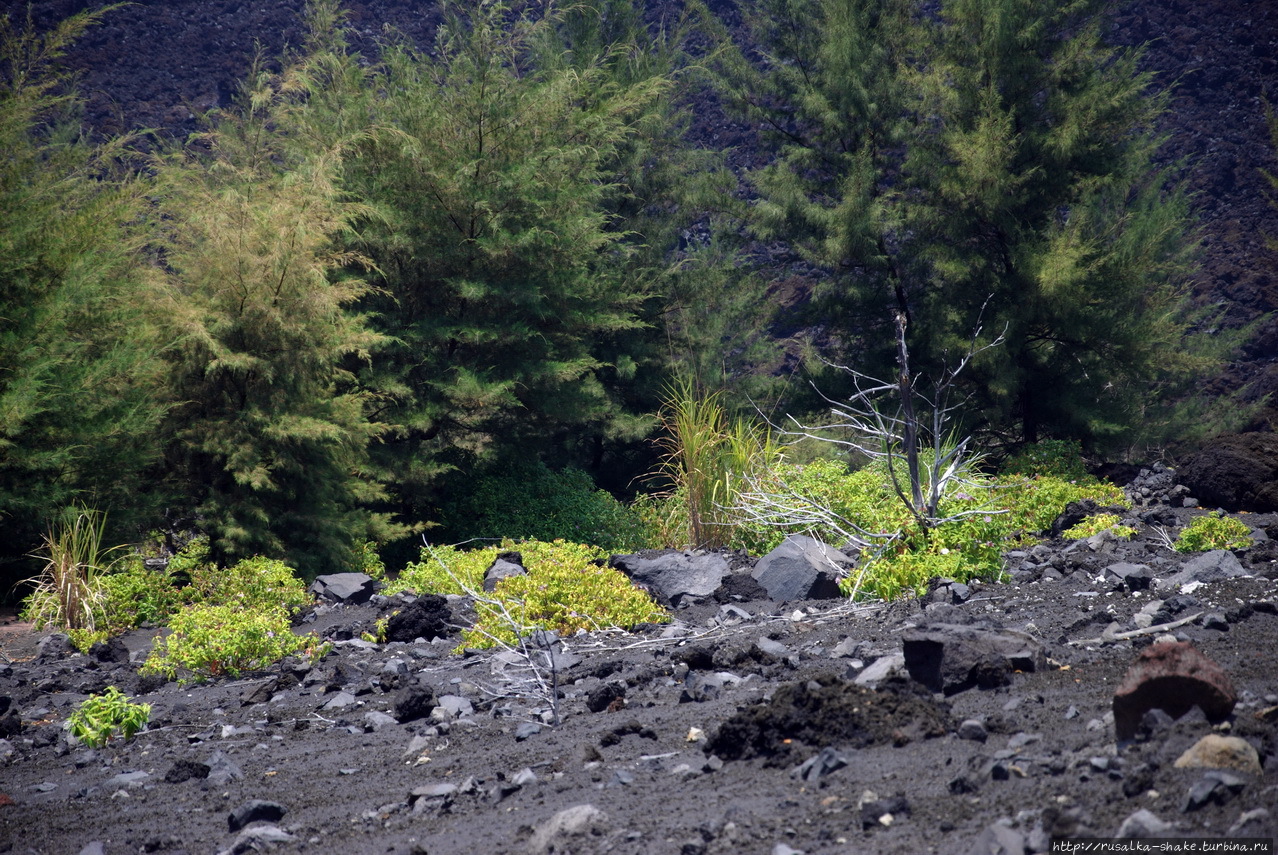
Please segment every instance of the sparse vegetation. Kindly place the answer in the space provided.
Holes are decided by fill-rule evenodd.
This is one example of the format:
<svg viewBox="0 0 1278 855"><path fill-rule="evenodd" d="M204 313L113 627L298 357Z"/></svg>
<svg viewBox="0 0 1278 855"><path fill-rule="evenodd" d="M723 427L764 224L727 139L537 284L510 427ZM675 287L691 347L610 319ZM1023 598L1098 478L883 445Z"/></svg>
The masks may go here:
<svg viewBox="0 0 1278 855"><path fill-rule="evenodd" d="M1121 520L1116 514L1097 514L1062 532L1062 537L1069 539L1083 539L1091 537L1104 531L1109 531L1119 538L1126 540L1132 538L1136 533L1136 529L1121 524Z"/></svg>
<svg viewBox="0 0 1278 855"><path fill-rule="evenodd" d="M1235 518L1222 516L1217 511L1194 519L1181 532L1175 542L1174 547L1177 552L1184 553L1197 552L1221 549L1237 549L1251 546L1251 531L1243 522Z"/></svg>
<svg viewBox="0 0 1278 855"><path fill-rule="evenodd" d="M115 737L129 739L144 728L149 721L151 709L149 704L133 703L117 688L111 685L101 694L91 696L80 704L68 718L71 733L83 743L92 747L101 747Z"/></svg>

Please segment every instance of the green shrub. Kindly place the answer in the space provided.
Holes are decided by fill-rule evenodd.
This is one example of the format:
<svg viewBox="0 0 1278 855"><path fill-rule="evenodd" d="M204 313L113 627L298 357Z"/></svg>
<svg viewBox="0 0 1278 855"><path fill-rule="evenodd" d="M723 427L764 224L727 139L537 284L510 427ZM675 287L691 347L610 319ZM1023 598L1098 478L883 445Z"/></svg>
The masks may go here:
<svg viewBox="0 0 1278 855"><path fill-rule="evenodd" d="M356 543L354 550L356 559L356 571L361 572L376 580L385 581L387 577L385 565L378 551L378 543L371 541L361 541Z"/></svg>
<svg viewBox="0 0 1278 855"><path fill-rule="evenodd" d="M1136 529L1128 526L1120 525L1120 517L1114 514L1097 514L1086 519L1074 526L1062 532L1062 537L1069 539L1086 539L1107 530L1112 531L1114 535L1124 540L1132 538L1136 533Z"/></svg>
<svg viewBox="0 0 1278 855"><path fill-rule="evenodd" d="M645 593L634 586L623 573L596 563L606 556L603 551L593 546L557 541L553 543L525 542L513 546L522 553L527 575L508 577L499 581L491 597L503 604L509 619L493 603L476 603L477 619L475 626L463 633L462 647L489 648L498 643L515 644L517 630L523 636L535 629L549 629L568 636L578 631L616 627L629 629L640 623L662 623L669 620L668 614Z"/></svg>
<svg viewBox="0 0 1278 855"><path fill-rule="evenodd" d="M162 674L169 678L192 676L197 678L228 676L235 677L244 671L262 669L289 655L305 651L315 658L323 654L325 648L314 635L297 636L292 631L288 612L282 607L247 609L235 604L187 606L172 618L170 634L157 640L141 671Z"/></svg>
<svg viewBox="0 0 1278 855"><path fill-rule="evenodd" d="M210 563L196 563L189 568L190 583L186 591L186 600L193 604L209 606L228 605L247 611L278 608L293 610L309 603L312 598L305 583L282 561L257 556L242 560L227 568L219 568Z"/></svg>
<svg viewBox="0 0 1278 855"><path fill-rule="evenodd" d="M1089 478L1083 459L1081 444L1076 440L1045 440L1025 445L1003 462L1002 473L1030 476L1050 476L1067 481L1077 481Z"/></svg>
<svg viewBox="0 0 1278 855"><path fill-rule="evenodd" d="M844 591L891 599L911 591L924 592L930 579L941 575L961 581L998 578L1002 573L1002 553L1031 541L1034 534L1047 530L1068 503L1088 498L1105 505L1124 501L1122 490L1088 476L1073 482L1051 475L999 479L969 471L961 488L953 489L937 510L944 522L924 530L895 493L885 465L878 462L851 473L839 461L818 460L803 466L783 464L773 468L768 488L775 496L789 496L791 505L807 503L825 508L862 530L870 543L859 571L843 581ZM802 530L748 522L739 524L732 546L761 556L791 534L804 533L838 546L842 536L830 526L815 523Z"/></svg>
<svg viewBox="0 0 1278 855"><path fill-rule="evenodd" d="M421 550L420 562L408 564L394 581L389 583L383 592L388 596L409 589L420 595L429 594L464 594L467 590L476 591L481 590L485 572L502 549L496 546L472 550L462 550L449 546L432 546Z"/></svg>
<svg viewBox="0 0 1278 855"><path fill-rule="evenodd" d="M1175 551L1182 553L1198 552L1221 549L1239 549L1251 546L1251 532L1248 526L1236 518L1220 516L1217 511L1194 519L1181 532L1175 543Z"/></svg>
<svg viewBox="0 0 1278 855"><path fill-rule="evenodd" d="M101 747L114 737L130 738L142 729L148 723L151 710L150 704L134 704L116 687L110 686L101 694L90 697L81 703L68 719L72 734L85 744L94 747Z"/></svg>
<svg viewBox="0 0 1278 855"><path fill-rule="evenodd" d="M148 567L140 556L133 556L119 565L119 569L100 577L105 597L105 618L114 633L147 623L163 625L181 605L181 594L169 569L155 569Z"/></svg>
<svg viewBox="0 0 1278 855"><path fill-rule="evenodd" d="M453 539L460 541L489 538L550 541L557 539L591 544L610 551L630 551L648 546L647 530L639 516L607 492L597 488L587 473L571 468L555 472L539 461L503 464L498 472L481 475L459 486L440 520L442 528Z"/></svg>

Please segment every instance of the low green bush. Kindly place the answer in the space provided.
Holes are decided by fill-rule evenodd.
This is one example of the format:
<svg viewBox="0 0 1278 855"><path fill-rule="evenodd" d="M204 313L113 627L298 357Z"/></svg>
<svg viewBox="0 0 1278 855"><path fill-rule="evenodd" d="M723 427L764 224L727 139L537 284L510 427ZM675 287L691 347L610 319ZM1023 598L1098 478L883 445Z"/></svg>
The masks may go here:
<svg viewBox="0 0 1278 855"><path fill-rule="evenodd" d="M1222 549L1239 549L1251 546L1251 532L1248 526L1236 518L1220 516L1217 511L1194 519L1181 532L1174 545L1176 551L1182 553L1198 552Z"/></svg>
<svg viewBox="0 0 1278 855"><path fill-rule="evenodd" d="M594 545L610 551L629 551L646 547L648 531L638 515L607 492L597 488L587 473L571 468L555 472L539 461L504 463L492 474L482 474L458 485L439 521L448 538L459 542L474 539L508 538L549 542L557 539Z"/></svg>
<svg viewBox="0 0 1278 855"><path fill-rule="evenodd" d="M227 568L220 568L211 563L199 562L189 568L190 582L184 592L186 601L194 605L215 606L228 605L247 611L280 608L287 610L295 610L311 602L312 596L308 593L306 583L295 574L292 568L278 560L257 556L241 560Z"/></svg>
<svg viewBox="0 0 1278 855"><path fill-rule="evenodd" d="M119 689L111 685L101 694L92 696L81 703L68 718L71 733L87 746L101 747L115 737L130 738L145 727L149 720L151 709L149 704L132 703Z"/></svg>
<svg viewBox="0 0 1278 855"><path fill-rule="evenodd" d="M463 594L469 591L481 590L485 572L501 550L498 546L471 550L463 550L450 546L431 546L421 550L420 561L408 564L393 581L389 582L383 593L389 596L405 590L411 590L420 595L431 594Z"/></svg>
<svg viewBox="0 0 1278 855"><path fill-rule="evenodd" d="M1114 514L1097 514L1086 519L1074 526L1062 532L1062 537L1069 539L1086 539L1107 530L1112 532L1116 537L1126 540L1130 539L1137 533L1136 529L1129 526L1121 525L1120 517Z"/></svg>
<svg viewBox="0 0 1278 855"><path fill-rule="evenodd" d="M501 643L514 644L517 632L523 636L536 629L552 629L566 635L579 631L611 627L629 628L641 622L668 622L669 616L647 594L635 587L623 573L601 565L608 554L597 546L567 542L521 541L505 540L501 545L467 551L447 546L423 548L420 562L408 565L386 591L412 590L420 594L455 594L482 593L484 573L501 551L519 551L528 575L503 578L488 597L501 603L510 619L502 615L502 607L478 601L476 625L463 633L462 647L485 648Z"/></svg>
<svg viewBox="0 0 1278 855"><path fill-rule="evenodd" d="M615 627L629 630L639 623L663 623L669 621L669 614L618 571L600 564L606 553L594 546L557 541L552 543L526 542L511 545L522 553L527 575L506 577L498 582L492 596L504 606L505 611L491 603L476 603L476 624L462 634L462 647L485 648L501 643L515 644L517 634L526 635L535 629L549 629L566 636L581 630L590 631Z"/></svg>
<svg viewBox="0 0 1278 855"><path fill-rule="evenodd" d="M193 605L184 608L172 617L170 634L157 640L140 672L162 674L168 678L197 679L226 676L235 677L245 671L262 669L289 655L303 653L317 659L327 650L315 635L301 636L293 634L288 611L281 607L263 607L251 609L233 603L216 605Z"/></svg>
<svg viewBox="0 0 1278 855"><path fill-rule="evenodd" d="M783 464L773 468L767 488L774 496L789 497L789 503L821 506L854 525L871 541L858 570L844 581L844 592L889 599L925 589L930 579L940 576L965 581L981 578L996 579L1002 574L1002 553L1025 544L1050 527L1067 504L1087 498L1107 506L1124 502L1122 489L1087 476L1072 481L1053 475L1020 475L995 477L969 471L962 486L952 490L939 507L939 516L947 521L928 529L921 528L893 488L886 466L878 462L851 473L842 462L818 460L802 466ZM801 530L743 521L731 546L759 555L766 554L790 534L805 533L839 546L841 535L831 527L817 523Z"/></svg>

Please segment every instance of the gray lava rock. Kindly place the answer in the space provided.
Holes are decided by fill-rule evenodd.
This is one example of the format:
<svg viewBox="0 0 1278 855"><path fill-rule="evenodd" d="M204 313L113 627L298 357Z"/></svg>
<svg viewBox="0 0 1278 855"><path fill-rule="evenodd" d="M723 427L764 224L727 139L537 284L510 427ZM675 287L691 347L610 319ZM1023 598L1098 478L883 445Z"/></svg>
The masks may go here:
<svg viewBox="0 0 1278 855"><path fill-rule="evenodd" d="M848 765L848 759L834 748L827 746L814 756L806 761L791 772L791 776L799 778L808 783L813 783Z"/></svg>
<svg viewBox="0 0 1278 855"><path fill-rule="evenodd" d="M724 684L723 679L716 674L708 674L690 671L685 678L684 686L679 699L681 703L692 702L703 702L717 699L721 694Z"/></svg>
<svg viewBox="0 0 1278 855"><path fill-rule="evenodd" d="M534 855L554 855L585 850L579 841L593 837L601 837L607 832L609 821L607 814L590 804L584 804L571 807L560 811L536 828L529 843L529 851Z"/></svg>
<svg viewBox="0 0 1278 855"><path fill-rule="evenodd" d="M730 569L727 561L722 555L669 551L671 552L615 555L610 560L610 565L653 594L661 604L677 607L685 597L708 597L719 588Z"/></svg>
<svg viewBox="0 0 1278 855"><path fill-rule="evenodd" d="M841 597L838 582L843 572L852 566L852 560L839 551L808 536L794 535L789 537L756 564L752 576L767 592L771 599L781 602L809 599L827 599Z"/></svg>
<svg viewBox="0 0 1278 855"><path fill-rule="evenodd" d="M967 851L969 855L1026 855L1027 849L1025 837L1018 831L1009 826L1002 823L995 823L984 830L976 839Z"/></svg>
<svg viewBox="0 0 1278 855"><path fill-rule="evenodd" d="M527 571L522 562L522 555L517 552L509 551L499 553L485 572L483 580L483 590L490 593L494 591L498 583L505 578L526 575Z"/></svg>
<svg viewBox="0 0 1278 855"><path fill-rule="evenodd" d="M1104 574L1106 579L1110 581L1114 590L1140 591L1149 588L1153 580L1154 574L1149 565L1120 562L1105 567Z"/></svg>
<svg viewBox="0 0 1278 855"><path fill-rule="evenodd" d="M1114 836L1125 839L1158 837L1168 836L1168 832L1172 831L1174 827L1146 809L1140 809L1125 818Z"/></svg>
<svg viewBox="0 0 1278 855"><path fill-rule="evenodd" d="M312 593L328 601L350 604L364 604L382 587L378 582L366 574L351 572L318 576L308 590Z"/></svg>
<svg viewBox="0 0 1278 855"><path fill-rule="evenodd" d="M1192 582L1214 582L1229 578L1241 577L1248 575L1236 556L1228 550L1214 550L1199 555L1185 563L1180 571L1159 582L1159 588L1179 587Z"/></svg>
<svg viewBox="0 0 1278 855"><path fill-rule="evenodd" d="M1028 634L1013 630L949 624L936 624L907 631L903 637L903 649L906 667L911 677L933 691L953 694L975 686L990 688L1009 684L1012 669L1025 672L1040 671L1046 666L1046 656L1041 643Z"/></svg>
<svg viewBox="0 0 1278 855"><path fill-rule="evenodd" d="M1215 770L1207 773L1190 788L1182 808L1183 813L1192 812L1212 803L1223 805L1243 790L1246 784L1245 779L1228 772Z"/></svg>
<svg viewBox="0 0 1278 855"><path fill-rule="evenodd" d="M218 750L213 753L208 762L209 771L207 777L209 783L215 786L221 786L233 780L241 779L243 775L241 768L227 757L222 751Z"/></svg>
<svg viewBox="0 0 1278 855"><path fill-rule="evenodd" d="M167 783L174 784L181 783L193 779L203 780L208 778L212 768L207 764L188 759L178 759L165 774L163 780Z"/></svg>
<svg viewBox="0 0 1278 855"><path fill-rule="evenodd" d="M76 652L68 636L62 633L52 633L38 642L35 663L40 664L63 659L72 655Z"/></svg>
<svg viewBox="0 0 1278 855"><path fill-rule="evenodd" d="M1278 435L1270 433L1250 433L1219 436L1212 440L1200 451L1189 458L1179 470L1179 479L1205 506L1217 506L1233 511L1265 512L1278 510Z"/></svg>
<svg viewBox="0 0 1278 855"><path fill-rule="evenodd" d="M607 709L616 701L624 701L626 690L625 683L610 682L602 685L589 692L586 699L586 706L592 713L598 713Z"/></svg>

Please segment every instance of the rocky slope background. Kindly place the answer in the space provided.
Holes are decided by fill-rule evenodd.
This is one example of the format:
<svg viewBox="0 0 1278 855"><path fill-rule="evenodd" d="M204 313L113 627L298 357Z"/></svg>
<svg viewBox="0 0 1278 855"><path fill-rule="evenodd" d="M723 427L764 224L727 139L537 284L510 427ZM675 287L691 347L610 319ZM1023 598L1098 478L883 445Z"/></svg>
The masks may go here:
<svg viewBox="0 0 1278 855"><path fill-rule="evenodd" d="M62 635L0 635L0 853L242 852L449 853L1008 853L1047 852L1053 839L1087 837L1278 838L1278 651L1278 515L1240 515L1252 533L1247 547L1184 555L1168 549L1169 536L1204 510L1183 507L1186 490L1169 470L1145 470L1130 487L1132 538L1055 539L1006 556L1012 580L1004 584L936 584L927 596L885 605L819 598L828 564L815 544L792 543L766 558L673 552L614 557L612 562L675 607L671 625L543 639L530 652L453 652L470 609L466 598L382 596L359 574L320 578L321 604L307 611L300 626L332 640L335 649L313 665L293 658L242 679L180 684L137 673L156 631L137 631L85 655L71 653ZM62 726L75 705L109 685L151 705L150 725L132 738L89 749ZM386 643L360 638L388 618Z"/></svg>
<svg viewBox="0 0 1278 855"><path fill-rule="evenodd" d="M1149 44L1147 67L1175 91L1165 128L1167 161L1183 161L1202 221L1203 265L1194 288L1198 302L1224 307L1227 324L1239 326L1270 314L1278 307L1278 279L1274 275L1275 253L1265 246L1269 236L1278 235L1278 211L1270 204L1262 171L1278 172L1265 115L1265 102L1278 100L1278 6L1245 0L1137 0L1119 4L1111 36L1118 44ZM259 47L270 58L303 37L299 21L304 0L139 0L115 11L74 48L69 63L81 72L91 126L103 133L120 133L144 127L180 137L199 128L197 114L229 103ZM440 19L435 4L402 0L351 0L345 3L357 36L352 47L372 57L379 36L388 25L427 45ZM1263 320L1242 354L1212 384L1221 393L1245 388L1253 401L1278 390L1278 319ZM718 109L697 111L703 122L693 132L708 145L751 144L750 129L725 123ZM84 0L42 0L31 9L36 20L46 23L100 4ZM710 5L731 22L734 14L731 0L717 0ZM23 17L27 3L4 0L0 10ZM1270 411L1264 412L1253 427L1268 426Z"/></svg>

